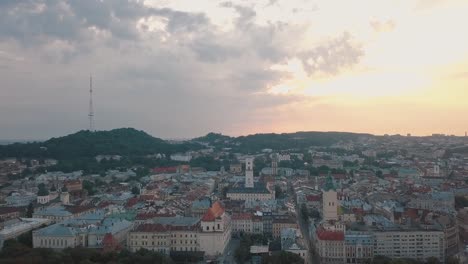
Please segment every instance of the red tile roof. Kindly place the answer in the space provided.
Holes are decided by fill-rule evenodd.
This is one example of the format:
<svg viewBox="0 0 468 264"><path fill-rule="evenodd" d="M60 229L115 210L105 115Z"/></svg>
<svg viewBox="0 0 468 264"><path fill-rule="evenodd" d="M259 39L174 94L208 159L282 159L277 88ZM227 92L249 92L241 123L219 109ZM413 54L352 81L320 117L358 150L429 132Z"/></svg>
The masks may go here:
<svg viewBox="0 0 468 264"><path fill-rule="evenodd" d="M321 201L321 196L319 195L307 195L306 198L307 201L312 201L310 202L315 201Z"/></svg>
<svg viewBox="0 0 468 264"><path fill-rule="evenodd" d="M24 211L24 208L18 207L0 207L0 215L7 214Z"/></svg>
<svg viewBox="0 0 468 264"><path fill-rule="evenodd" d="M237 214L233 214L231 218L233 220L247 220L252 219L252 214L246 213L241 213Z"/></svg>
<svg viewBox="0 0 468 264"><path fill-rule="evenodd" d="M169 231L173 230L174 231L191 230L195 230L199 229L199 222L195 224L190 226L182 225L183 226L167 225L160 224L148 223L142 224L137 226L132 232L143 232L160 233Z"/></svg>
<svg viewBox="0 0 468 264"><path fill-rule="evenodd" d="M202 218L202 221L213 221L217 218L221 217L224 212L224 208L222 206L219 201L216 201L212 206L204 215Z"/></svg>
<svg viewBox="0 0 468 264"><path fill-rule="evenodd" d="M77 214L86 212L95 209L95 207L91 205L83 205L85 206L77 205L71 205L69 206L65 206L65 209L71 213L73 214Z"/></svg>
<svg viewBox="0 0 468 264"><path fill-rule="evenodd" d="M320 228L319 230L318 228L316 232L318 239L322 240L333 241L343 241L344 239L344 232L340 231L331 231Z"/></svg>
<svg viewBox="0 0 468 264"><path fill-rule="evenodd" d="M156 200L156 199L155 195L146 194L144 195L140 195L140 197L139 197L141 201L152 201Z"/></svg>
<svg viewBox="0 0 468 264"><path fill-rule="evenodd" d="M177 167L158 167L153 169L153 172L157 174L172 173L176 173L177 171Z"/></svg>
<svg viewBox="0 0 468 264"><path fill-rule="evenodd" d="M138 203L139 201L140 200L136 197L133 197L129 199L128 200L125 206L125 207L129 208L127 207L132 207Z"/></svg>

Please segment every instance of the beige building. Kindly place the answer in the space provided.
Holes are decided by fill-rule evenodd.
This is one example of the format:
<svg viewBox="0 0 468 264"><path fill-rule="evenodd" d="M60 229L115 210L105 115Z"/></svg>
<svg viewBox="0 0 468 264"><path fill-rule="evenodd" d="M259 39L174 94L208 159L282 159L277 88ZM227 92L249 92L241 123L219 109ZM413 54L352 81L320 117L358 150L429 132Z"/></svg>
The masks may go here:
<svg viewBox="0 0 468 264"><path fill-rule="evenodd" d="M274 193L270 192L266 187L262 186L263 187L247 188L242 188L230 189L227 193L227 198L233 200L240 200L252 202L255 201L260 201L273 200L274 198Z"/></svg>
<svg viewBox="0 0 468 264"><path fill-rule="evenodd" d="M127 239L127 243L129 250L134 252L142 248L166 254L168 254L172 251L200 251L198 240L199 224L198 221L195 225L177 226L158 224L142 224L138 226L130 232Z"/></svg>
<svg viewBox="0 0 468 264"><path fill-rule="evenodd" d="M284 229L290 228L297 229L299 228L295 218L294 220L293 216L285 219L274 219L272 222L272 234L273 238L277 238L281 237L281 231Z"/></svg>
<svg viewBox="0 0 468 264"><path fill-rule="evenodd" d="M376 232L374 233L375 237L374 255L380 255L392 258L407 258L416 259L424 261L431 257L438 258L442 263L445 259L445 254L446 242L444 238L444 232L440 231L422 231L398 231Z"/></svg>
<svg viewBox="0 0 468 264"><path fill-rule="evenodd" d="M237 233L252 233L253 229L253 223L252 221L253 215L249 213L241 213L237 214L233 214L231 218L232 228L232 232Z"/></svg>
<svg viewBox="0 0 468 264"><path fill-rule="evenodd" d="M231 220L219 202L215 202L209 210L203 215L202 219L191 217L163 217L155 219L153 223L143 223L134 228L128 235L127 244L129 249L134 252L141 248L168 254L172 252L199 252L203 251L208 258L217 256L223 253L231 237Z"/></svg>

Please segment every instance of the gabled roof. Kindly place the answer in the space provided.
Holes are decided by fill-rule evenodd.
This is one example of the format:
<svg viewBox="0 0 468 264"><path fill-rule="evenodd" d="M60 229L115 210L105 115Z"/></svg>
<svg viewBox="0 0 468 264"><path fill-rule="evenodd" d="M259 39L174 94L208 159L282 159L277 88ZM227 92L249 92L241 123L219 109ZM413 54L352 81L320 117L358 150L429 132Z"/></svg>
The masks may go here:
<svg viewBox="0 0 468 264"><path fill-rule="evenodd" d="M248 213L240 213L238 214L233 214L231 218L233 221L238 220L251 220L253 217L253 215Z"/></svg>
<svg viewBox="0 0 468 264"><path fill-rule="evenodd" d="M343 241L344 239L344 232L340 231L331 231L320 228L321 229L317 229L316 233L318 238L321 240L336 241Z"/></svg>
<svg viewBox="0 0 468 264"><path fill-rule="evenodd" d="M65 237L73 237L76 235L76 231L73 227L69 227L59 223L60 224L56 224L37 230L39 231L36 231L38 235L43 236Z"/></svg>
<svg viewBox="0 0 468 264"><path fill-rule="evenodd" d="M221 217L223 215L224 211L224 209L219 201L216 201L212 206L204 215L202 218L202 221L213 221L217 218Z"/></svg>

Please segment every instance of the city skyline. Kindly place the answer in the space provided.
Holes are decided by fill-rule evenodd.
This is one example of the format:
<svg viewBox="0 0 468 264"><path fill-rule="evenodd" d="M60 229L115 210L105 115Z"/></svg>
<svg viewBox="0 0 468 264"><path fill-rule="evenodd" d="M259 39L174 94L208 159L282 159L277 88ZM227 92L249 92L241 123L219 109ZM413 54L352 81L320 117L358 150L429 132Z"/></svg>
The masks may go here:
<svg viewBox="0 0 468 264"><path fill-rule="evenodd" d="M107 130L120 127L134 127L160 138L193 138L213 131L232 136L258 133L308 131L341 131L377 134L396 134L422 136L439 133L463 136L468 129L466 86L468 82L468 37L463 34L462 25L467 23L468 2L462 1L413 0L409 1L376 1L365 0L348 3L340 1L220 1L201 1L195 6L186 1L115 1L22 1L0 2L0 76L3 80L0 101L1 140L43 139L65 135L88 128L89 74L93 73L93 89L96 130Z"/></svg>

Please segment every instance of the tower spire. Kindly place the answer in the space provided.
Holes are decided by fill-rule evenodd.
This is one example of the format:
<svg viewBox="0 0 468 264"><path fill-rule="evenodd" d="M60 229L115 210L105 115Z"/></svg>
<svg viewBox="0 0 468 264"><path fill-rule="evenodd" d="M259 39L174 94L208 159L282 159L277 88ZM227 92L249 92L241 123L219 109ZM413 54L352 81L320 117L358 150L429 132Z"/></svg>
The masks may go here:
<svg viewBox="0 0 468 264"><path fill-rule="evenodd" d="M88 113L89 121L89 131L93 132L95 131L94 124L94 117L93 100L93 96L92 79L92 75L90 75L90 84L89 82L90 87L89 91L90 95L89 106L89 115Z"/></svg>

